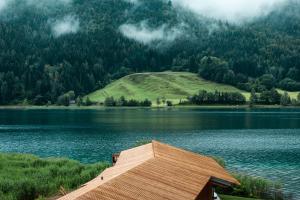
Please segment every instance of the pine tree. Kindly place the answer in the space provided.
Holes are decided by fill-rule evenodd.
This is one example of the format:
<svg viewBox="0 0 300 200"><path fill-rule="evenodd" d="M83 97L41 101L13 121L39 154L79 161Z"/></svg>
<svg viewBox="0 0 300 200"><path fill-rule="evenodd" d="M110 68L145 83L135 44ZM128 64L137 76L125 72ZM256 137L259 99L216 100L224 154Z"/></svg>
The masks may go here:
<svg viewBox="0 0 300 200"><path fill-rule="evenodd" d="M291 104L291 100L290 97L287 92L283 92L285 93L281 96L280 103L282 106L286 106L290 104Z"/></svg>
<svg viewBox="0 0 300 200"><path fill-rule="evenodd" d="M254 89L251 90L250 102L250 106L252 106L258 102L258 98Z"/></svg>

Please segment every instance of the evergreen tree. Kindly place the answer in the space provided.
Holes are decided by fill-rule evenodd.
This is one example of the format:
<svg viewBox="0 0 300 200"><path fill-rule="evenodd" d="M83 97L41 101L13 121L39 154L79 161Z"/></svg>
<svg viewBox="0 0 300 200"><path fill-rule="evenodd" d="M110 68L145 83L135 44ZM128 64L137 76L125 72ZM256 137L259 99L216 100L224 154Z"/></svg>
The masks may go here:
<svg viewBox="0 0 300 200"><path fill-rule="evenodd" d="M291 104L291 100L290 97L287 92L283 92L285 93L281 96L280 103L281 105L286 106Z"/></svg>
<svg viewBox="0 0 300 200"><path fill-rule="evenodd" d="M250 102L250 106L251 106L255 105L258 101L258 97L255 90L253 88L251 91Z"/></svg>

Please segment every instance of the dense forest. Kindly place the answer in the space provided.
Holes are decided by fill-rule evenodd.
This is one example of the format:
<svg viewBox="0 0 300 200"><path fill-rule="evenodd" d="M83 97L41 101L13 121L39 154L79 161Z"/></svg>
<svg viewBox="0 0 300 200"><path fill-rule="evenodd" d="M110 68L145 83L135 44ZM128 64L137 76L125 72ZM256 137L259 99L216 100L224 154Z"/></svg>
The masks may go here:
<svg viewBox="0 0 300 200"><path fill-rule="evenodd" d="M242 24L236 24L197 15L185 9L180 9L170 0L139 0L138 4L134 1L112 0L62 0L52 1L22 0L13 0L0 7L0 104L15 104L25 102L36 104L56 103L58 97L73 90L75 97L84 95L103 87L112 81L125 75L136 72L172 70L177 71L188 71L197 73L204 78L218 82L234 85L243 90L261 92L275 87L291 91L300 91L300 4L298 0L289 0L282 6L266 15ZM145 33L153 34L148 37ZM144 31L137 33L138 29Z"/></svg>

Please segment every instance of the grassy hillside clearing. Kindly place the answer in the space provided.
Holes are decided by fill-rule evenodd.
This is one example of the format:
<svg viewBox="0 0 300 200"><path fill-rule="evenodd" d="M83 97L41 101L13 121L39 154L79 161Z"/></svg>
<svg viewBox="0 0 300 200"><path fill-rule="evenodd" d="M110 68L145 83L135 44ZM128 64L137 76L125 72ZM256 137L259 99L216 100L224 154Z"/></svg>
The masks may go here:
<svg viewBox="0 0 300 200"><path fill-rule="evenodd" d="M297 99L297 97L300 91L298 92L288 92L288 93L292 100L293 99ZM277 89L277 90L280 94L284 94L285 91L280 89Z"/></svg>
<svg viewBox="0 0 300 200"><path fill-rule="evenodd" d="M228 85L220 84L205 80L201 78L196 74L185 72L158 72L156 73L139 73L126 76L110 84L103 89L94 92L88 95L91 101L96 102L103 102L106 97L112 97L119 99L122 95L127 99L143 100L147 98L155 103L156 99L164 97L168 100L172 101L176 104L182 99L183 101L187 97L195 94L199 92L199 90L205 90L210 92L214 92L216 90L223 92L239 92L246 96L247 100L250 96L249 93L238 89L232 86Z"/></svg>
<svg viewBox="0 0 300 200"><path fill-rule="evenodd" d="M196 74L187 72L168 72L160 72L138 73L129 75L119 79L106 86L105 88L98 90L90 94L85 97L89 97L91 101L100 103L104 102L105 98L109 97L113 97L118 100L122 95L128 100L132 99L139 100L145 100L146 98L152 101L152 104L155 105L157 98L164 98L171 101L175 104L179 104L180 100L185 100L189 96L196 94L201 90L205 90L209 92L213 92L217 90L221 92L241 92L245 97L248 102L250 98L250 93L239 89L233 86L224 84L217 83L203 79ZM292 99L297 99L298 92L288 92L288 93ZM278 89L279 94L283 94L285 91Z"/></svg>

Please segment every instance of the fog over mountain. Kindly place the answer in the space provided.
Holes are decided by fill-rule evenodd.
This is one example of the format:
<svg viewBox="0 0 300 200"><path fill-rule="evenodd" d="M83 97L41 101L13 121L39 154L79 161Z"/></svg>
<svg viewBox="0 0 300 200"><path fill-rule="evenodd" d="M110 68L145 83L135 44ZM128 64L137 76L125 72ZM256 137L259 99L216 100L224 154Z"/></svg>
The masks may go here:
<svg viewBox="0 0 300 200"><path fill-rule="evenodd" d="M253 20L260 17L265 16L274 10L278 9L289 0L250 0L252 1L246 0L208 0L210 1L204 0L173 0L174 4L181 7L188 9L197 14L223 21L227 21L231 23L235 23L239 24Z"/></svg>
<svg viewBox="0 0 300 200"><path fill-rule="evenodd" d="M174 27L169 27L165 24L153 29L148 26L146 21L143 21L138 24L124 24L120 26L120 30L122 34L126 37L148 45L152 43L152 42L165 43L173 42L176 38L181 37L183 36L185 27L184 24Z"/></svg>
<svg viewBox="0 0 300 200"><path fill-rule="evenodd" d="M51 24L53 33L55 37L58 37L65 34L76 33L79 29L79 21L76 17L71 15L68 15L62 18L63 19L56 20Z"/></svg>

